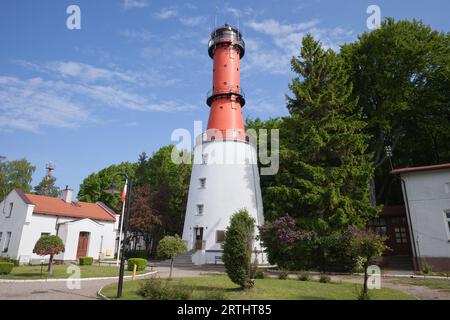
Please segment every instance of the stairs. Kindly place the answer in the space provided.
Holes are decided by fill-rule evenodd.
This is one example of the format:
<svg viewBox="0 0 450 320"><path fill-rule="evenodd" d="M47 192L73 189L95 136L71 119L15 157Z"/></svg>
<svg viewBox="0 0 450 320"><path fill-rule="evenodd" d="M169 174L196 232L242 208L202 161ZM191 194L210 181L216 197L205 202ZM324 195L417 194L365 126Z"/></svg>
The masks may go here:
<svg viewBox="0 0 450 320"><path fill-rule="evenodd" d="M192 256L195 252L195 250L191 250L178 255L174 258L174 267L193 267L195 266L192 261ZM168 259L158 263L159 266L170 266L172 260Z"/></svg>

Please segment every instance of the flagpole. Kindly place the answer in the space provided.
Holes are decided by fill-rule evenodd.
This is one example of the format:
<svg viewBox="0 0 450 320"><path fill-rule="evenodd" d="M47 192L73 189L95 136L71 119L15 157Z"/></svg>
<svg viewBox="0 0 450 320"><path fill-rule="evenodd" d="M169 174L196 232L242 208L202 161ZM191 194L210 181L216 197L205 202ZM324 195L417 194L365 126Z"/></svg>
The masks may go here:
<svg viewBox="0 0 450 320"><path fill-rule="evenodd" d="M126 198L125 198L122 203L122 210L120 226L119 235L119 240L117 253L116 262L116 266L118 266L120 261L120 256L122 237L123 224L124 220L124 215ZM125 182L125 188L127 187L128 181L127 179Z"/></svg>

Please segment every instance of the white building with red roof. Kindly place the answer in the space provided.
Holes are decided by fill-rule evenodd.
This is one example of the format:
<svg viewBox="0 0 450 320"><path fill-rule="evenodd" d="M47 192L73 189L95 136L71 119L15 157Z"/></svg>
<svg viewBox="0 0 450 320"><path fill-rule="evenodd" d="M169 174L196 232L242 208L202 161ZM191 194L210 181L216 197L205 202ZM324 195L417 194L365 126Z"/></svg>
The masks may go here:
<svg viewBox="0 0 450 320"><path fill-rule="evenodd" d="M16 259L22 264L39 262L49 258L37 255L32 252L36 241L43 235L58 235L63 241L65 245L65 252L54 257L56 261L75 261L81 256L89 256L95 259L113 258L116 250L119 217L102 202L92 203L77 201L72 201L72 190L67 188L63 192L63 198L56 198L25 193L19 189L12 190L0 204L0 256L6 256Z"/></svg>
<svg viewBox="0 0 450 320"><path fill-rule="evenodd" d="M411 242L415 268L420 269L426 263L431 266L433 271L450 271L450 163L436 165L402 168L392 170L391 173L400 176L405 206L408 220L410 241Z"/></svg>

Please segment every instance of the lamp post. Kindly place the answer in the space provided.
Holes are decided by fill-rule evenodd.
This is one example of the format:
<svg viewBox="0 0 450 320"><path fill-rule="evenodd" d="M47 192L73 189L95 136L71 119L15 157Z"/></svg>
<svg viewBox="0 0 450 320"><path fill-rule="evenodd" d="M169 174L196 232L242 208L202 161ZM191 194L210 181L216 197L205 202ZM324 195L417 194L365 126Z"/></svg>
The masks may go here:
<svg viewBox="0 0 450 320"><path fill-rule="evenodd" d="M125 261L125 255L123 254L125 249L126 238L128 227L128 223L130 211L130 205L132 186L132 182L127 175L122 173L119 173L114 176L120 175L126 179L126 188L125 192L126 192L125 200L123 206L123 215L121 218L121 225L123 222L123 230L119 231L124 233L124 237L122 243L120 243L121 235L120 233L119 238L119 244L120 252L118 249L118 256L121 251L120 262L119 277L117 293L117 298L120 298L122 295L123 284ZM109 189L103 191L114 195L121 193L115 186L114 181Z"/></svg>

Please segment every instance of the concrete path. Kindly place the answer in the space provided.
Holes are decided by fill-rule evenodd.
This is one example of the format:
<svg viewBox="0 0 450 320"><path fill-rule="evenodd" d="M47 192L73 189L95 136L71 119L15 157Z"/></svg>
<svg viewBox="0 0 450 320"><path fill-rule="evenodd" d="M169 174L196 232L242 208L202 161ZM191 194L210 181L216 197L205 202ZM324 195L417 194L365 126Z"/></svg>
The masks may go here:
<svg viewBox="0 0 450 320"><path fill-rule="evenodd" d="M109 284L116 283L118 279L109 279L105 280L85 280L80 282L80 289L69 289L66 281L58 282L38 282L16 283L4 283L0 282L0 300L85 300L100 299L97 295L98 290L102 287ZM181 268L174 268L173 273L173 277L184 277L204 275L204 274L222 272L223 269L219 267L212 267L210 268L191 268L187 269ZM168 277L170 268L168 267L156 267L152 269L158 271L156 276L161 277ZM155 276L151 274L149 277Z"/></svg>

